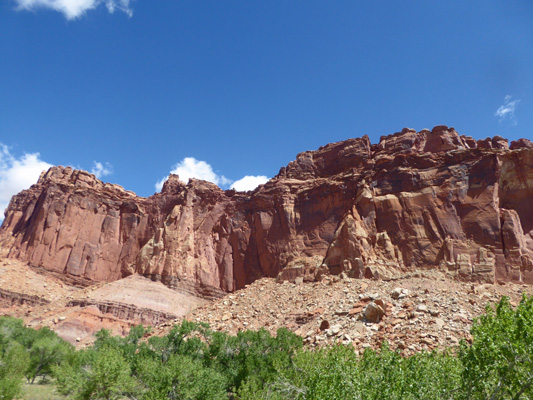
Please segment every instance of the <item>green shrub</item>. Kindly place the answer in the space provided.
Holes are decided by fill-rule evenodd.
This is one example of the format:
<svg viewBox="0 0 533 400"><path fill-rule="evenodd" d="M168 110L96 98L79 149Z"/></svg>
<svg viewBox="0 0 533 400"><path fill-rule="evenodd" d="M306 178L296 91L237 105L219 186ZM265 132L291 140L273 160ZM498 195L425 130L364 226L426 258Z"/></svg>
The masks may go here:
<svg viewBox="0 0 533 400"><path fill-rule="evenodd" d="M458 399L533 399L533 298L524 297L515 311L504 297L496 308L487 307L486 314L475 321L471 331L473 339L472 346L463 341L457 356L444 352L422 352L410 357L404 357L384 344L379 351L367 350L360 356L352 346L333 346L316 350L304 349L301 338L282 328L273 337L265 330L240 332L236 336L210 331L206 325L187 322L174 326L167 336L141 340L147 330L136 326L126 338L114 337L107 331L98 332L96 344L89 350L66 354L53 369L60 390L74 399L197 399L286 400L291 399L326 400ZM7 351L18 352L22 360L41 348L40 337L49 338L50 332L27 333L18 321L0 319L0 348L5 356ZM28 370L27 365L22 362L17 371Z"/></svg>
<svg viewBox="0 0 533 400"><path fill-rule="evenodd" d="M302 338L283 328L278 330L276 336L272 336L264 329L257 331L249 331L239 332L236 337L218 333L214 334L208 350L206 361L207 365L218 371L226 377L228 384L228 389L237 393L243 384L255 391L262 389L265 384L275 381L279 371L289 367L297 350L302 347Z"/></svg>
<svg viewBox="0 0 533 400"><path fill-rule="evenodd" d="M111 400L127 398L131 395L135 395L135 399L141 390L137 382L131 375L131 367L123 355L121 350L110 346L104 345L96 350L80 353L80 359L70 364L65 363L56 370L58 388L61 393L70 395L73 399L78 400L100 399Z"/></svg>
<svg viewBox="0 0 533 400"><path fill-rule="evenodd" d="M504 297L494 310L490 305L486 309L486 314L476 320L471 330L473 338L472 345L463 344L460 354L460 359L464 367L462 375L462 399L533 399L533 297L526 298L525 294L515 311L510 304L508 299Z"/></svg>
<svg viewBox="0 0 533 400"><path fill-rule="evenodd" d="M45 378L52 374L53 367L59 364L67 357L74 352L74 347L57 336L57 334L46 327L37 330L25 327L22 321L11 317L0 317L0 349L9 347L12 343L18 343L25 351L29 359L25 369L24 374L29 382L33 383L38 376Z"/></svg>
<svg viewBox="0 0 533 400"><path fill-rule="evenodd" d="M223 400L228 398L226 388L224 377L212 369L204 367L200 361L191 358L183 355L172 354L163 365L159 360L151 359L144 359L139 365L138 376L140 381L147 389L146 393L141 397L145 400L163 400L172 399L195 400Z"/></svg>
<svg viewBox="0 0 533 400"><path fill-rule="evenodd" d="M379 352L367 349L362 356L358 356L353 347L340 345L314 351L306 350L299 352L295 358L293 367L280 372L276 381L265 390L261 396L256 395L249 398L325 400L330 399L437 399L448 398L453 389L458 385L460 374L460 365L457 359L444 353L421 353L412 357L403 357L397 352L391 351L385 344Z"/></svg>
<svg viewBox="0 0 533 400"><path fill-rule="evenodd" d="M28 366L29 362L29 356L21 344L13 341L7 344L3 343L0 350L0 399L5 400L11 400L20 393L24 373Z"/></svg>
<svg viewBox="0 0 533 400"><path fill-rule="evenodd" d="M28 342L29 348L30 362L25 373L28 382L33 383L37 376L45 377L53 374L53 366L58 365L71 353L74 351L73 347L47 328L42 328L32 334L32 341Z"/></svg>

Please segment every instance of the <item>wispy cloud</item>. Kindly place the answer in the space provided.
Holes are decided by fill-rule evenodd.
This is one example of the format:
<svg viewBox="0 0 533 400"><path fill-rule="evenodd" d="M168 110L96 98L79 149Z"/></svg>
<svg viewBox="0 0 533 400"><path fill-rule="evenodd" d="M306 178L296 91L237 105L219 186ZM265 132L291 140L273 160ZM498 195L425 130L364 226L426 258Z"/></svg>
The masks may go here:
<svg viewBox="0 0 533 400"><path fill-rule="evenodd" d="M255 189L259 185L265 183L269 179L265 176L246 176L236 181L231 180L222 175L215 173L211 165L204 161L198 160L193 157L185 157L184 159L174 166L170 173L173 174L177 174L182 182L188 182L190 178L195 178L211 182L224 189L232 188L238 191L246 191ZM155 183L155 188L159 193L168 177L168 176Z"/></svg>
<svg viewBox="0 0 533 400"><path fill-rule="evenodd" d="M94 161L93 166L93 167L90 172L96 176L96 178L100 179L111 174L112 174L113 170L111 164L107 163L103 164L100 162Z"/></svg>
<svg viewBox="0 0 533 400"><path fill-rule="evenodd" d="M63 13L68 20L72 20L81 17L88 11L96 8L101 5L104 5L110 13L114 13L117 10L124 12L131 17L133 12L130 6L131 0L14 0L18 9L23 10L35 11L39 9L48 8Z"/></svg>
<svg viewBox="0 0 533 400"><path fill-rule="evenodd" d="M512 95L506 95L504 99L504 103L498 108L494 115L499 118L500 122L506 121L510 121L513 126L518 124L518 122L515 114L515 110L517 106L521 101L520 99L512 100Z"/></svg>
<svg viewBox="0 0 533 400"><path fill-rule="evenodd" d="M18 158L12 155L8 146L0 143L0 222L4 217L4 212L7 207L12 196L18 193L22 190L29 188L32 184L36 183L42 171L46 170L52 166L52 165L41 160L39 153L24 154Z"/></svg>

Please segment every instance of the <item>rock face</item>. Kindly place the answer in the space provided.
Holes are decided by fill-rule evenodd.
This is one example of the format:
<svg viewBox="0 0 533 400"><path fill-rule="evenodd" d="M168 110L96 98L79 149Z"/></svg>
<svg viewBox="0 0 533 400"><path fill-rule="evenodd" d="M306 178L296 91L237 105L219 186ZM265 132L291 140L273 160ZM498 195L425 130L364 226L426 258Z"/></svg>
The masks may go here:
<svg viewBox="0 0 533 400"><path fill-rule="evenodd" d="M439 268L462 280L533 282L533 143L524 139L511 143L498 136L477 141L445 126L438 126L431 130L416 131L408 129L383 138L373 146L367 136L327 145L316 150L301 153L272 179L252 192L222 191L217 185L194 179L185 184L175 175L170 175L161 192L147 198L141 198L117 185L105 184L86 172L56 166L42 174L37 184L13 197L0 230L0 246L8 250L9 257L80 280L111 281L136 273L161 281L172 288L209 297L236 290L262 276L311 280L328 273L360 277L388 279L412 269Z"/></svg>

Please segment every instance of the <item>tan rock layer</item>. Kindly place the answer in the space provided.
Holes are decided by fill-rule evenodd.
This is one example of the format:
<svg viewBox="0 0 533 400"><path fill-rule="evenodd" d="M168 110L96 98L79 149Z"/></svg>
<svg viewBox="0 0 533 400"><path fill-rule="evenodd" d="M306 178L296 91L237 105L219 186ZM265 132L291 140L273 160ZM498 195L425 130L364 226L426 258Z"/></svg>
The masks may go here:
<svg viewBox="0 0 533 400"><path fill-rule="evenodd" d="M141 324L153 326L178 318L178 316L174 314L162 312L147 308L141 308L131 305L117 302L101 301L96 301L88 299L76 299L68 302L67 307L86 307L95 306L102 314L110 314L124 321L134 321Z"/></svg>
<svg viewBox="0 0 533 400"><path fill-rule="evenodd" d="M252 192L224 191L209 182L192 180L186 185L175 175L170 175L161 192L147 198L141 198L117 185L105 184L86 172L55 166L42 175L37 184L13 197L0 232L0 245L8 249L10 257L26 261L33 265L74 277L99 281L112 281L136 272L176 288L212 297L238 289L262 276L276 277L281 271L289 279L311 280L324 273L346 273L355 277L389 278L413 268L441 268L461 279L492 282L496 280L532 282L533 275L533 143L524 139L511 143L498 136L477 141L445 126L438 126L431 130L414 131L409 129L381 138L380 143L372 146L367 136L327 145L317 150L301 153L272 179Z"/></svg>
<svg viewBox="0 0 533 400"><path fill-rule="evenodd" d="M38 296L14 292L9 290L0 288L0 304L7 307L16 306L27 305L31 306L40 305L45 305L51 303L45 299Z"/></svg>

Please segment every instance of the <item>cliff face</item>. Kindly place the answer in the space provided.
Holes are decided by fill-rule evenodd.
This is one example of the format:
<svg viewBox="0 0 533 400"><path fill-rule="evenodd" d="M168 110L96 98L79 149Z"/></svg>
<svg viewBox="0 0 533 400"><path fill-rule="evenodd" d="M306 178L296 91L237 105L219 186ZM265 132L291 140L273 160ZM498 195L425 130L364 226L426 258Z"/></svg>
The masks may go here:
<svg viewBox="0 0 533 400"><path fill-rule="evenodd" d="M0 245L8 250L10 257L82 280L113 281L137 272L172 287L209 297L240 288L261 276L278 276L285 279L303 278L309 281L324 273L345 273L357 277L389 278L413 268L441 268L463 280L533 282L533 142L523 139L511 144L501 137L476 141L444 126L437 126L430 132L405 129L372 145L367 137L347 140L302 153L266 184L249 193L225 191L205 181L191 180L187 185L172 175L159 193L144 199L115 185L105 184L85 172L55 166L42 175L37 184L13 197L0 230Z"/></svg>

